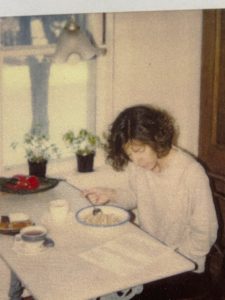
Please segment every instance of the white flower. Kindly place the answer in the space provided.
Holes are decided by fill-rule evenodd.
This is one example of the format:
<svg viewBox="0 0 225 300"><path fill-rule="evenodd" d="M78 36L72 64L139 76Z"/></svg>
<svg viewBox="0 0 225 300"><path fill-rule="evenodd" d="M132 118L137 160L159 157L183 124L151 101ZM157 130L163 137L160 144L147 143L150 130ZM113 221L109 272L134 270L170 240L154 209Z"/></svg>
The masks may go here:
<svg viewBox="0 0 225 300"><path fill-rule="evenodd" d="M26 158L30 161L37 162L39 162L43 160L48 160L53 157L59 157L59 151L56 145L51 143L48 137L44 135L27 133L24 138L24 144L25 154ZM13 143L12 146L15 149L17 145L16 143Z"/></svg>

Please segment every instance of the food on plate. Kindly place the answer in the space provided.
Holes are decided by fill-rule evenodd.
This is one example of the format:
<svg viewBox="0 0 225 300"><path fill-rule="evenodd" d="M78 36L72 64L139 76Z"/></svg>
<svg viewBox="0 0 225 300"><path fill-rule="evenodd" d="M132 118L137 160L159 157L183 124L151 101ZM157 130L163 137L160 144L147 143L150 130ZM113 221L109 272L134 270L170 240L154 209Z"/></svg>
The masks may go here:
<svg viewBox="0 0 225 300"><path fill-rule="evenodd" d="M16 230L18 231L23 228L27 226L32 225L32 222L26 214L20 213L11 213L13 214L6 215L2 215L1 218L0 226L0 230Z"/></svg>
<svg viewBox="0 0 225 300"><path fill-rule="evenodd" d="M5 186L10 189L15 191L24 190L33 190L37 189L40 185L40 181L37 177L33 175L29 176L23 175L14 175L13 177L6 182Z"/></svg>
<svg viewBox="0 0 225 300"><path fill-rule="evenodd" d="M27 216L26 214L19 212L15 213L13 213L9 214L9 218L10 222L18 222L25 221L29 220L28 214Z"/></svg>
<svg viewBox="0 0 225 300"><path fill-rule="evenodd" d="M0 228L5 228L3 229L8 228L10 221L8 216L1 216L1 219Z"/></svg>
<svg viewBox="0 0 225 300"><path fill-rule="evenodd" d="M3 216L5 215L1 216L1 222L7 224L10 222L9 216Z"/></svg>
<svg viewBox="0 0 225 300"><path fill-rule="evenodd" d="M88 224L97 225L113 225L118 223L122 220L119 217L112 213L106 213L100 212L96 214L94 214L91 212L83 217L83 221Z"/></svg>
<svg viewBox="0 0 225 300"><path fill-rule="evenodd" d="M23 221L10 223L11 225L11 227L9 228L16 229L21 229L27 226L32 225L32 222L29 220L25 221Z"/></svg>
<svg viewBox="0 0 225 300"><path fill-rule="evenodd" d="M76 218L81 224L89 226L100 227L109 227L121 225L126 223L129 222L130 218L130 213L126 210L120 207L115 206L111 205L101 205L95 206L91 205L80 209L76 214ZM94 207L95 208L99 209L99 212L95 214L93 211Z"/></svg>

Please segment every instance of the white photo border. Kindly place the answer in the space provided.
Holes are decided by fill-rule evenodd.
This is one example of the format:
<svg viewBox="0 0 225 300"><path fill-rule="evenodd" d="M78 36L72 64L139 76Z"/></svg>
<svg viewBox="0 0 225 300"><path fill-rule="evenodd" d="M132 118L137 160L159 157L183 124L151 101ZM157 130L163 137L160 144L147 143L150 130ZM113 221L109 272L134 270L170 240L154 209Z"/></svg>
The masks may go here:
<svg viewBox="0 0 225 300"><path fill-rule="evenodd" d="M38 15L68 14L75 13L119 12L132 11L149 11L172 10L181 10L204 9L214 9L225 8L225 0L154 0L62 0L64 1L56 0L0 0L0 16L15 16Z"/></svg>

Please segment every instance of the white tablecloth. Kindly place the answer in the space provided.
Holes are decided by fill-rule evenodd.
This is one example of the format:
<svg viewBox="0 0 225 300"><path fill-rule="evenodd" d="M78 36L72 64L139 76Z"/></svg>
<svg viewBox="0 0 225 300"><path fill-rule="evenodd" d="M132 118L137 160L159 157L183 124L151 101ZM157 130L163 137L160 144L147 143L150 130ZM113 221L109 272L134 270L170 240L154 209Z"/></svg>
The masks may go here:
<svg viewBox="0 0 225 300"><path fill-rule="evenodd" d="M55 241L55 247L38 254L27 256L17 253L13 249L14 240L12 236L0 235L0 255L10 268L14 270L30 292L39 300L55 300L60 299L75 300L89 299L132 286L156 280L194 269L194 264L169 248L163 245L130 223L118 227L108 228L98 228L85 226L78 223L74 216L77 210L89 204L86 199L80 197L79 193L65 183L60 183L57 187L47 192L24 196L7 194L0 198L0 207L1 215L16 212L23 212L29 215L36 223L43 224L47 227L49 234ZM70 205L70 214L63 226L53 224L48 214L48 201L60 198L68 199Z"/></svg>

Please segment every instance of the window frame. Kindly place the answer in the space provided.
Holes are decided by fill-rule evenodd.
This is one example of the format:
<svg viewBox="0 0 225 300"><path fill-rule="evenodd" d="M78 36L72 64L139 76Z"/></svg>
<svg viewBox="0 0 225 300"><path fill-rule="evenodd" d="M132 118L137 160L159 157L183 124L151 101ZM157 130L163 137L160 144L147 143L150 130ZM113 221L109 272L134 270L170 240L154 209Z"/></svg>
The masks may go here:
<svg viewBox="0 0 225 300"><path fill-rule="evenodd" d="M25 45L25 46L3 47L0 50L0 66L1 70L4 63L4 58L7 57L16 57L32 55L52 55L54 52L54 45L41 46ZM1 174L7 174L12 171L18 172L23 171L24 173L25 162L23 165L13 166L11 168L7 169L4 168L3 151L2 152L3 146L3 138L4 134L3 121L3 99L2 90L3 92L2 83L2 73L0 70L0 125L0 136L1 134L0 141L0 170Z"/></svg>
<svg viewBox="0 0 225 300"><path fill-rule="evenodd" d="M99 135L106 131L113 118L113 74L114 46L114 13L105 14L105 26L106 44L103 44L102 33L103 35L103 13L93 14L88 15L88 28L92 33L97 45L100 47L106 47L108 53L104 56L97 57L96 70L96 134ZM31 54L34 55L47 55L51 56L55 50L55 45L48 45L40 46L30 45L28 46L19 46L3 48L0 51L0 67L3 63L4 57L9 56L22 56ZM1 84L2 86L1 73L0 71L0 149L0 171L2 175L9 176L19 172L26 173L27 171L27 165L25 163L9 170L4 170L3 165L3 140L4 132L2 118L3 114L2 91ZM49 174L70 174L75 172L74 159L72 156L72 158L58 159L49 162ZM96 156L96 165L100 166L104 165L104 154L100 149Z"/></svg>

